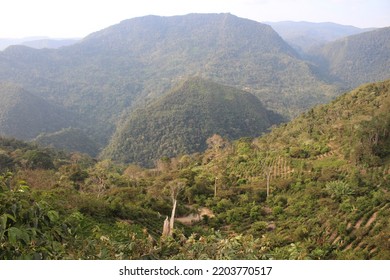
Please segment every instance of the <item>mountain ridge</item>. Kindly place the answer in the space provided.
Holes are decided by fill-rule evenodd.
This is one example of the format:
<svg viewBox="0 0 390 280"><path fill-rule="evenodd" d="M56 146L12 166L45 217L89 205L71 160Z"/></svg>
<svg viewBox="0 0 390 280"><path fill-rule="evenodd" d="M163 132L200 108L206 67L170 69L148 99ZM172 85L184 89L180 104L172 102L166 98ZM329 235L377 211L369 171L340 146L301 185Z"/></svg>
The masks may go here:
<svg viewBox="0 0 390 280"><path fill-rule="evenodd" d="M38 49L45 48L52 48L54 49L62 47L71 45L75 43L80 40L77 38L52 38L45 36L30 36L32 37L16 38L0 38L0 51L4 51L7 48L14 45L22 45Z"/></svg>
<svg viewBox="0 0 390 280"><path fill-rule="evenodd" d="M14 137L25 140L30 140L43 132L53 132L58 130L65 126L80 126L76 116L72 115L70 112L59 106L34 95L20 87L11 83L0 83L0 134Z"/></svg>
<svg viewBox="0 0 390 280"><path fill-rule="evenodd" d="M190 15L170 17L149 16L126 20L118 24L94 33L73 45L57 49L46 49L38 50L22 46L13 46L0 53L0 81L18 84L33 95L60 106L78 117L85 126L85 132L99 144L99 148L104 148L109 142L122 116L126 115L164 94L185 77L197 76L252 93L259 98L266 108L281 114L286 118L292 118L320 103L327 102L340 93L340 88L349 88L350 84L328 73L322 60L306 61L273 30L270 26L228 14L190 14ZM363 81L377 79L374 74ZM380 52L375 59L383 62ZM59 129L71 127L67 125Z"/></svg>
<svg viewBox="0 0 390 280"><path fill-rule="evenodd" d="M360 28L350 25L344 25L331 22L317 22L319 23L303 21L282 21L280 22L264 22L270 25L274 30L280 34L283 39L287 41L290 45L294 46L299 52L303 54L313 47L321 45L345 37L373 30L376 28Z"/></svg>
<svg viewBox="0 0 390 280"><path fill-rule="evenodd" d="M387 70L390 68L390 27L385 27L343 38L316 48L314 48L309 51L312 61L321 67L328 76L345 88L352 88L364 83L372 82L374 80L378 81L388 79L390 75Z"/></svg>

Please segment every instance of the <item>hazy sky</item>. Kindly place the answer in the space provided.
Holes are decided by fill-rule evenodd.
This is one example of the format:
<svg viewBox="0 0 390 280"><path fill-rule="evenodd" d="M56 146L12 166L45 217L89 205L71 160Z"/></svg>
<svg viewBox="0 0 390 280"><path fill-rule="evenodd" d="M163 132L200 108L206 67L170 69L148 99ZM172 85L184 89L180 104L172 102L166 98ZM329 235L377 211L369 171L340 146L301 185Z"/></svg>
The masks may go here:
<svg viewBox="0 0 390 280"><path fill-rule="evenodd" d="M229 12L238 16L259 21L281 21L285 20L323 22L333 22L360 27L379 27L390 26L390 0L92 0L1 0L0 11L0 38L17 38L31 36L47 36L60 38L71 37L83 37L93 32L117 23L125 19L152 14L165 16L176 15L181 15L189 13L212 13Z"/></svg>

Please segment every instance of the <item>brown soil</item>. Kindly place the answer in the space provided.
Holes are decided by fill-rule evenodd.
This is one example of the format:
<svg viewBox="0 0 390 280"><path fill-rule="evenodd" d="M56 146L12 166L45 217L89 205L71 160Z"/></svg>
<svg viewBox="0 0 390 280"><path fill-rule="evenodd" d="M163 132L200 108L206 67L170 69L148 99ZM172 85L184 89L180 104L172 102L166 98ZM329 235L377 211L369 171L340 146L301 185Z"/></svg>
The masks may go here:
<svg viewBox="0 0 390 280"><path fill-rule="evenodd" d="M201 220L204 215L210 217L210 218L215 216L211 210L211 209L205 207L201 207L198 215L196 214L191 214L187 216L181 217L176 218L175 220L187 225L190 225Z"/></svg>

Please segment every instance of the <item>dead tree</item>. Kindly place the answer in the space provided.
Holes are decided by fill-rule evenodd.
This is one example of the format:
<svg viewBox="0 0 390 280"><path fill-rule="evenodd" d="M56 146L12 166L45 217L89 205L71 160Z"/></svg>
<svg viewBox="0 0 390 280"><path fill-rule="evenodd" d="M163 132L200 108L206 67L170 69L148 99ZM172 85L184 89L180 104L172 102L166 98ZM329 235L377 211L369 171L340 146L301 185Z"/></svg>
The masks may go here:
<svg viewBox="0 0 390 280"><path fill-rule="evenodd" d="M174 227L175 216L177 204L177 199L179 194L184 188L186 184L186 180L184 179L178 179L171 181L169 184L170 197L172 202L172 210L170 219L167 217L164 222L163 232L163 236L170 235L172 235Z"/></svg>
<svg viewBox="0 0 390 280"><path fill-rule="evenodd" d="M163 232L162 234L163 236L167 236L170 235L170 224L168 216L167 216L164 222L163 228Z"/></svg>
<svg viewBox="0 0 390 280"><path fill-rule="evenodd" d="M269 197L270 193L270 184L272 173L273 165L274 165L272 152L270 150L266 150L266 152L265 153L260 155L261 165L261 169L266 178L266 188L267 198Z"/></svg>

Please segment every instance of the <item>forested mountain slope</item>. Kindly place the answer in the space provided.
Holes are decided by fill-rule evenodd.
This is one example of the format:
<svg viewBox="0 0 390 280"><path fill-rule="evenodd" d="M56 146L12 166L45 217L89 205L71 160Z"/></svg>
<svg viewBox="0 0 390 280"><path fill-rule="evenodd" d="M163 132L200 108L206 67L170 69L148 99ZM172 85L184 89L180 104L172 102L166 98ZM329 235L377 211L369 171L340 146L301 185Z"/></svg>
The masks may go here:
<svg viewBox="0 0 390 280"><path fill-rule="evenodd" d="M364 83L383 80L390 78L390 27L386 27L344 38L338 40L313 49L310 52L314 61L316 61L324 73L332 80L337 83L342 87L347 88L352 88Z"/></svg>
<svg viewBox="0 0 390 280"><path fill-rule="evenodd" d="M138 108L142 108L172 89L177 83L192 76L196 76L252 93L259 98L266 108L290 118L310 109L316 104L329 101L339 93L339 88L349 88L361 82L374 81L388 78L389 60L388 28L382 29L349 37L318 50L312 63L302 60L299 54L282 39L270 26L228 14L188 14L190 15L168 17L148 16L126 20L90 35L73 45L56 49L34 49L23 46L12 46L0 53L0 82L16 84L37 98L56 106L58 112L71 112L70 125L66 118L46 117L36 133L28 133L28 137L35 137L41 132L54 132L71 127L80 128L102 149L109 143L117 127L122 126L117 122ZM2 122L3 126L13 127L20 131L24 130L23 114L16 114L11 123ZM31 114L29 122L34 122L36 114ZM68 143L70 148L78 143ZM76 125L71 117L78 119ZM201 144L190 150L195 151ZM68 137L69 141L78 137ZM184 150L174 148L178 152Z"/></svg>
<svg viewBox="0 0 390 280"><path fill-rule="evenodd" d="M97 156L99 152L99 145L81 129L71 128L65 128L55 132L49 133L42 133L32 140L42 146L45 146L67 151L70 152L79 152L87 154L93 157Z"/></svg>
<svg viewBox="0 0 390 280"><path fill-rule="evenodd" d="M385 259L389 257L388 236L390 229L389 219L390 211L389 183L390 175L390 80L362 86L340 97L330 104L316 107L289 123L281 125L265 136L254 139L242 139L229 145L221 140L212 142L202 159L201 173L209 179L209 188L214 189L214 201L203 202L199 197L195 199L198 204L211 206L215 217L211 223L222 227L228 231L260 237L258 241L266 248L262 257L289 259ZM201 169L194 164L193 171Z"/></svg>
<svg viewBox="0 0 390 280"><path fill-rule="evenodd" d="M264 22L270 25L282 38L292 46L303 53L315 46L318 46L345 37L373 30L368 28L363 29L352 26L344 25L328 22L317 23L300 21L301 22L287 21L280 22Z"/></svg>
<svg viewBox="0 0 390 280"><path fill-rule="evenodd" d="M21 139L30 140L39 134L45 132L54 132L64 127L81 125L76 116L60 106L56 105L30 93L18 86L10 83L0 83L0 135L5 135Z"/></svg>
<svg viewBox="0 0 390 280"><path fill-rule="evenodd" d="M169 17L149 16L130 19L92 34L74 45L57 49L47 49L37 50L22 46L12 46L0 53L0 81L10 81L20 85L33 94L46 100L51 100L78 114L89 126L89 132L102 146L107 143L121 114L145 103L145 99L158 97L171 88L184 77L195 75L208 78L216 82L244 89L258 96L265 106L287 116L294 116L318 103L327 101L336 94L335 88L321 81L312 70L311 65L301 60L296 52L269 26L228 14L189 14L191 15Z"/></svg>
<svg viewBox="0 0 390 280"><path fill-rule="evenodd" d="M110 158L124 162L132 162L149 166L162 157L173 157L178 155L204 151L206 147L206 140L214 134L218 134L231 140L246 136L251 137L259 136L274 124L280 122L282 118L264 108L258 98L251 94L234 88L220 85L210 81L195 77L182 82L162 97L141 109L136 109L118 129L104 153L104 157Z"/></svg>
<svg viewBox="0 0 390 280"><path fill-rule="evenodd" d="M258 138L244 138L230 142L216 134L207 140L208 149L204 152L159 161L156 168L146 169L133 165L117 165L108 160L97 162L79 154L68 155L51 150L43 149L15 140L0 138L0 222L1 259L261 259L389 259L390 205L389 187L390 173L390 80L361 86L326 105L316 107L292 121L275 128L268 134ZM162 235L164 219L172 213L173 199L176 199L176 220L169 236Z"/></svg>
<svg viewBox="0 0 390 280"><path fill-rule="evenodd" d="M86 37L80 45L79 51L95 53L100 53L110 51L118 57L114 63L127 70L129 75L144 85L142 93L152 97L158 95L169 89L176 83L178 78L196 75L209 78L218 83L229 85L248 90L258 96L268 107L291 116L315 103L314 97L320 100L326 100L328 95L334 94L333 88L319 80L308 64L300 59L297 53L281 39L279 35L268 26L257 22L237 17L230 14L190 14L185 16L164 17L152 16L130 19ZM149 78L153 78L153 83L149 83Z"/></svg>
<svg viewBox="0 0 390 280"><path fill-rule="evenodd" d="M263 214L263 221L276 230L266 235L265 240L272 240L271 244L284 247L273 251L277 256L287 257L290 250L300 252L302 258L377 258L389 257L388 243L390 206L389 188L390 170L390 80L362 86L338 98L330 104L319 106L302 115L289 123L281 125L270 133L253 141L243 141L236 146L234 156L217 157L209 163L209 169L219 170L218 179L223 174L238 188L252 189L254 196L259 189L269 187L270 199L266 205L272 208L272 214ZM236 229L245 228L245 211L237 220ZM247 217L247 227L253 229L255 224L250 225L250 217ZM230 191L224 187L226 181L220 184L222 191Z"/></svg>

